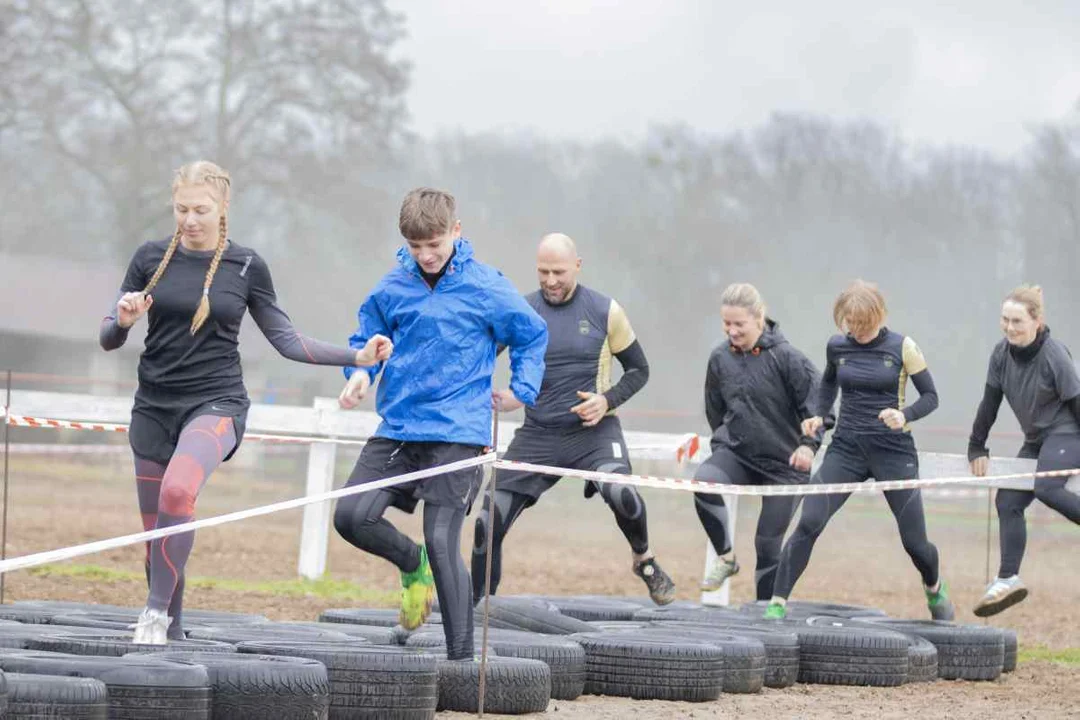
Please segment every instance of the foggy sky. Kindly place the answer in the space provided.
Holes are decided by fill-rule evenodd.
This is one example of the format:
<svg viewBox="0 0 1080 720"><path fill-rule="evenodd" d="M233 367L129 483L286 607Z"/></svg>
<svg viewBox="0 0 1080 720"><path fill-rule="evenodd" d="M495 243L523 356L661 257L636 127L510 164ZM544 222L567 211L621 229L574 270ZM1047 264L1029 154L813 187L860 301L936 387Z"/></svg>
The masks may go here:
<svg viewBox="0 0 1080 720"><path fill-rule="evenodd" d="M398 50L415 64L408 99L413 129L425 136L441 131L531 130L548 137L593 139L606 136L640 140L650 122L683 122L701 131L726 132L760 125L773 111L812 112L840 119L873 119L915 142L974 144L1005 155L1018 149L1027 138L1026 123L1062 118L1080 101L1080 3L1075 0L955 0L947 7L931 0L911 0L888 10L857 0L765 0L749 3L722 0L620 1L548 0L543 3L509 3L498 0L388 0L391 9L405 13L409 37Z"/></svg>

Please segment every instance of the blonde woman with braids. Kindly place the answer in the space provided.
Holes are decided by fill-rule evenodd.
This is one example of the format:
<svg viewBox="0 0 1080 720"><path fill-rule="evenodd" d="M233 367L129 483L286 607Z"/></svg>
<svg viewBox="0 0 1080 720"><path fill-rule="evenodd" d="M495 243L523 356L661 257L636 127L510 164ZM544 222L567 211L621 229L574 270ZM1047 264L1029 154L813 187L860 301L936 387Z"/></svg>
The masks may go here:
<svg viewBox="0 0 1080 720"><path fill-rule="evenodd" d="M969 442L968 455L973 476L986 476L990 452L986 441L1003 399L1008 401L1025 435L1018 457L1036 459L1038 471L1066 470L1080 467L1080 378L1069 349L1060 341L1050 336L1050 328L1045 324L1042 289L1037 286L1020 286L1009 294L1003 303L1000 322L1005 337L992 350L982 400L978 408ZM1067 477L1048 477L1036 479L1034 492L1000 488L996 494L996 506L999 519L1000 564L998 574L974 608L974 615L984 617L995 615L1024 600L1029 592L1018 575L1026 546L1025 510L1036 498L1074 523L1080 524L1080 496L1067 490Z"/></svg>
<svg viewBox="0 0 1080 720"><path fill-rule="evenodd" d="M361 350L337 347L300 335L277 303L269 268L254 250L232 243L226 230L231 184L228 174L213 163L201 161L180 167L173 180L172 197L176 229L171 239L143 243L131 260L115 308L102 322L99 339L105 351L122 347L131 327L146 314L149 327L140 361L129 438L134 456L137 492L145 530L178 525L193 519L197 496L211 473L237 450L242 438L249 402L242 377L237 335L247 310L270 342L283 356L296 361L322 365L366 367L388 358L393 348L386 336L373 336ZM134 643L157 644L184 637L181 614L185 566L194 541L194 533L184 533L148 543L146 558L149 599L135 627Z"/></svg>

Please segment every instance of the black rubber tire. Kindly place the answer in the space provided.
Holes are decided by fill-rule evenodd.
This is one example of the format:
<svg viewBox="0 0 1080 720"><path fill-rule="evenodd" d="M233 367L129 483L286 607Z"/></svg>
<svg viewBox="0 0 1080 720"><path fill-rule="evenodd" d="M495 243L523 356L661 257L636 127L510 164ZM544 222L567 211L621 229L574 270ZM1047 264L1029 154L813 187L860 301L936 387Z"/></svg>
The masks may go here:
<svg viewBox="0 0 1080 720"><path fill-rule="evenodd" d="M101 629L107 629L130 632L132 626L137 620L139 614L129 617L121 614L105 613L65 613L52 616L49 620L49 624L62 626Z"/></svg>
<svg viewBox="0 0 1080 720"><path fill-rule="evenodd" d="M706 632L711 631L725 632L732 635L756 639L764 645L766 664L763 681L764 686L778 689L792 686L797 682L799 669L800 646L795 632L777 628L754 627L742 625L700 625L692 623L658 623L654 627L684 627L695 632L691 637L697 637L696 629L703 628Z"/></svg>
<svg viewBox="0 0 1080 720"><path fill-rule="evenodd" d="M641 621L587 621L589 625L593 628L592 632L615 632L637 630L645 629L651 627L653 623Z"/></svg>
<svg viewBox="0 0 1080 720"><path fill-rule="evenodd" d="M488 658L485 674L484 710L493 714L521 714L545 712L551 698L551 672L548 665L538 660L499 656ZM480 662L471 659L461 661L439 660L438 665L438 711L478 712L479 694Z"/></svg>
<svg viewBox="0 0 1080 720"><path fill-rule="evenodd" d="M351 638L362 638L374 645L398 645L397 637L392 628L344 623L329 623L312 621L310 622L291 622L277 623L276 626L302 628L343 633Z"/></svg>
<svg viewBox="0 0 1080 720"><path fill-rule="evenodd" d="M878 619L873 624L903 632L917 635L934 644L938 653L938 676L943 679L994 680L1001 676L1005 657L1005 635L1000 629L987 626L965 625L937 621Z"/></svg>
<svg viewBox="0 0 1080 720"><path fill-rule="evenodd" d="M332 629L324 630L291 626L282 626L275 623L261 623L257 624L194 628L187 633L190 640L207 640L234 644L247 641L268 641L283 640L339 642L367 642Z"/></svg>
<svg viewBox="0 0 1080 720"><path fill-rule="evenodd" d="M624 633L584 633L571 636L586 651L586 676L585 693L647 699L703 702L717 699L722 692L724 681L724 658L722 649L702 641L656 635Z"/></svg>
<svg viewBox="0 0 1080 720"><path fill-rule="evenodd" d="M162 661L150 658L71 656L31 651L14 651L9 654L0 654L0 668L7 672L96 678L107 686L109 720L210 720L211 694L206 668L181 661Z"/></svg>
<svg viewBox="0 0 1080 720"><path fill-rule="evenodd" d="M6 713L0 717L33 719L58 718L68 718L74 720L106 720L108 711L107 690L105 684L93 678L71 677L15 673L7 673Z"/></svg>
<svg viewBox="0 0 1080 720"><path fill-rule="evenodd" d="M857 618L888 617L885 612L876 608L862 606L823 602L803 601L790 601L786 604L787 618L804 618L812 616L833 616L853 619ZM738 611L762 617L769 601L756 601L742 605Z"/></svg>
<svg viewBox="0 0 1080 720"><path fill-rule="evenodd" d="M590 632L594 629L583 621L569 617L540 605L529 599L502 597L490 597L490 605L489 618L503 625L508 625L515 629L545 634L557 635ZM476 613L479 618L482 614L483 605L479 604Z"/></svg>
<svg viewBox="0 0 1080 720"><path fill-rule="evenodd" d="M550 667L550 695L551 699L572 700L583 694L586 676L585 667L585 651L578 643L564 636L556 636L510 630L490 629L488 637L488 645L498 656L539 660ZM412 636L406 643L407 647L426 647L445 648L445 639L443 633L423 633ZM482 632L478 630L474 633L475 643L478 648L482 641Z"/></svg>
<svg viewBox="0 0 1080 720"><path fill-rule="evenodd" d="M167 660L185 660L206 667L212 692L212 720L259 720L272 717L276 720L325 720L328 716L330 701L330 684L326 668L321 662L306 658L267 655L202 653L198 652L168 652L151 656Z"/></svg>
<svg viewBox="0 0 1080 720"><path fill-rule="evenodd" d="M1001 628L1004 638L1003 673L1010 673L1014 672L1017 666L1018 658L1018 636L1016 631L1006 628Z"/></svg>
<svg viewBox="0 0 1080 720"><path fill-rule="evenodd" d="M302 642L249 642L238 645L239 652L267 655L304 657L317 660L326 667L330 683L330 720L361 718L393 720L417 720L434 718L438 697L437 659L425 653L394 647L362 645L351 646L334 643Z"/></svg>
<svg viewBox="0 0 1080 720"><path fill-rule="evenodd" d="M89 632L87 628L52 625L48 624L24 624L19 623L12 625L0 625L0 648L17 649L29 649L28 642L44 637L58 637L71 634L83 635ZM130 637L130 632L104 629L94 629L92 633L103 635L114 635L118 637Z"/></svg>
<svg viewBox="0 0 1080 720"><path fill-rule="evenodd" d="M348 623L392 628L399 625L399 610L393 609L344 608L326 610L320 614L318 621L332 623ZM426 621L426 625L441 625L441 616L437 613L433 612Z"/></svg>
<svg viewBox="0 0 1080 720"><path fill-rule="evenodd" d="M167 645L137 645L132 642L130 634L123 636L102 635L93 632L85 634L69 634L57 636L46 636L29 640L27 644L29 649L42 651L80 655L119 657L131 653L150 653L171 651L191 651L225 653L236 653L234 645L228 643L205 640L170 640Z"/></svg>
<svg viewBox="0 0 1080 720"><path fill-rule="evenodd" d="M4 604L6 605L0 605L0 619L14 621L26 624L45 624L59 612L36 607Z"/></svg>
<svg viewBox="0 0 1080 720"><path fill-rule="evenodd" d="M859 627L828 627L803 624L788 626L798 634L800 649L799 683L831 684L888 687L901 685L907 682L909 668L909 639L900 633Z"/></svg>
<svg viewBox="0 0 1080 720"><path fill-rule="evenodd" d="M222 625L260 624L271 621L265 616L259 614L239 613L200 609L184 609L183 614L184 621L193 625L206 625L211 626Z"/></svg>
<svg viewBox="0 0 1080 720"><path fill-rule="evenodd" d="M631 621L635 613L641 610L641 605L597 596L546 596L542 598L548 602L564 615L584 621Z"/></svg>
<svg viewBox="0 0 1080 720"><path fill-rule="evenodd" d="M761 640L745 636L740 636L702 626L692 628L672 623L661 623L645 631L638 631L645 637L655 636L702 641L720 648L724 654L724 669L723 692L731 694L752 694L760 692L764 684L767 665L766 650Z"/></svg>
<svg viewBox="0 0 1080 720"><path fill-rule="evenodd" d="M714 623L729 624L740 624L750 621L746 614L737 611L720 608L673 608L668 606L661 608L655 607L640 609L632 617L632 621L649 622L689 622L697 624L710 624Z"/></svg>
<svg viewBox="0 0 1080 720"><path fill-rule="evenodd" d="M909 633L902 633L908 640L909 669L907 682L931 682L938 679L938 654L935 646L917 635ZM808 625L820 627L858 627L872 629L880 629L881 624L866 621L828 616L815 616L804 620Z"/></svg>

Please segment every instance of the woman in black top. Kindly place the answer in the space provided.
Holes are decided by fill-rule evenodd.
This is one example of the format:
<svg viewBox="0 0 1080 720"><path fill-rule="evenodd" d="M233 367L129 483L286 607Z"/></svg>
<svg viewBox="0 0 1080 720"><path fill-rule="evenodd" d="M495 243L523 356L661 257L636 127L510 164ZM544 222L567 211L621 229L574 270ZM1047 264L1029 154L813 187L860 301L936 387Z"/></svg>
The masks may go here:
<svg viewBox="0 0 1080 720"><path fill-rule="evenodd" d="M983 477L988 471L989 456L986 441L1003 397L1007 399L1025 435L1018 457L1037 459L1037 471L1066 470L1080 467L1080 379L1068 348L1052 337L1044 321L1042 290L1038 287L1022 286L1010 293L1003 303L1001 323L1005 338L996 345L991 356L983 397L978 409L969 443L968 455L973 475ZM1036 478L1034 492L999 488L995 499L999 520L1000 563L999 572L975 607L974 613L981 617L994 615L1023 600L1028 592L1018 575L1026 544L1025 509L1037 498L1073 522L1080 524L1080 497L1065 488L1068 477Z"/></svg>
<svg viewBox="0 0 1080 720"><path fill-rule="evenodd" d="M139 504L145 530L173 526L192 520L198 493L216 466L233 456L242 439L249 402L243 382L237 339L244 314L248 310L268 340L284 357L301 362L337 366L366 366L388 357L393 348L387 337L375 336L362 351L340 348L298 334L277 302L268 266L254 250L233 243L226 234L231 182L226 172L211 162L201 161L179 168L173 182L173 206L177 227L172 239L143 243L129 264L116 306L100 325L100 342L105 351L122 347L133 324L148 313L148 330L140 362L129 437L134 456ZM184 569L195 533L184 533L148 543L146 565L150 596L135 628L135 643L164 644L167 638L184 638L181 621Z"/></svg>
<svg viewBox="0 0 1080 720"><path fill-rule="evenodd" d="M811 435L820 429L837 396L842 391L836 430L813 482L829 484L866 481L870 477L881 480L902 480L918 478L918 455L907 424L931 413L938 406L938 397L923 354L911 338L885 328L886 306L882 295L875 285L857 280L839 296L833 308L834 321L846 334L833 336L827 344L826 359L815 416L803 422L803 434ZM885 491L884 496L894 516L905 549L922 578L929 610L935 620L953 620L954 612L945 583L940 579L938 549L928 540L920 489ZM830 519L846 501L850 494L817 494L805 498L800 521L783 549L772 600L766 611L767 618L784 618L787 599L808 563L815 543ZM906 385L910 377L920 397L914 402L905 406Z"/></svg>
<svg viewBox="0 0 1080 720"><path fill-rule="evenodd" d="M712 455L697 468L694 479L704 482L741 485L804 484L810 480L809 471L825 429L812 436L802 436L799 423L813 415L811 408L816 398L820 375L806 356L788 342L774 321L766 316L765 303L755 286L741 283L728 286L721 295L721 311L727 340L710 354L705 381L705 409L712 435ZM771 599L783 540L798 502L798 495L764 496L755 536L756 566L755 578L757 599ZM735 557L726 557L732 549L727 509L721 494L695 493L695 510L719 559L701 587L709 591L718 589L726 579L740 571Z"/></svg>

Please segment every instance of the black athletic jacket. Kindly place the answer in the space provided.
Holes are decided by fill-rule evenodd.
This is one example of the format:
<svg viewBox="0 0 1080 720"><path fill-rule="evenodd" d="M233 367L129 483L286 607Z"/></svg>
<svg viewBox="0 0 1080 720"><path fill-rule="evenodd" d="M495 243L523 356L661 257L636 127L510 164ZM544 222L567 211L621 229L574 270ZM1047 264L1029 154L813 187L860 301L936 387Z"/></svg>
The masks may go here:
<svg viewBox="0 0 1080 720"><path fill-rule="evenodd" d="M804 481L808 474L798 472L788 464L791 453L800 445L805 445L816 451L821 443L824 429L815 437L801 436L800 422L813 415L811 408L816 398L821 376L810 360L786 340L775 321L767 318L765 330L751 352L742 352L726 342L714 350L709 358L705 384L705 410L712 433L713 451L723 448L731 449L747 466L769 475L798 476L798 482ZM826 418L826 427L833 426L832 414Z"/></svg>

